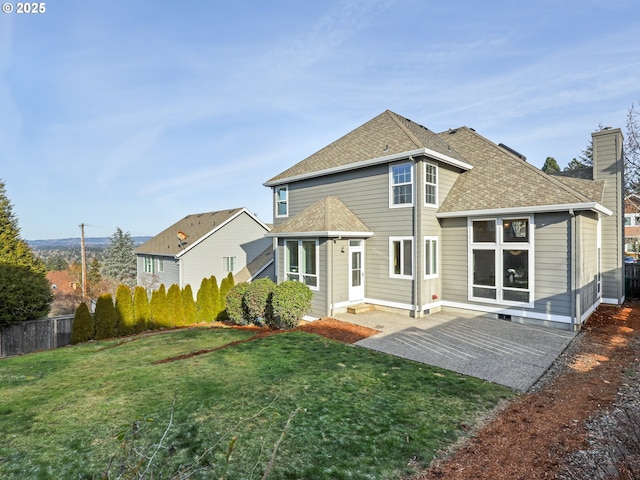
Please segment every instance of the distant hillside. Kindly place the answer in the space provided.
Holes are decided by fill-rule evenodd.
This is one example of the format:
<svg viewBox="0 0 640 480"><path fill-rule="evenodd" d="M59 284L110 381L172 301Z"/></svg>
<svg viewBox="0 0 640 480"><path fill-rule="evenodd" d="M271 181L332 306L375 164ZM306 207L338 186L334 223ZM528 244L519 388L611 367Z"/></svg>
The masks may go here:
<svg viewBox="0 0 640 480"><path fill-rule="evenodd" d="M27 242L33 249L42 250L67 249L81 248L81 238L77 238L56 239L40 240L27 240ZM98 248L107 247L110 243L109 237L85 237L85 246L88 248ZM153 237L149 236L137 236L132 238L136 246L141 244Z"/></svg>

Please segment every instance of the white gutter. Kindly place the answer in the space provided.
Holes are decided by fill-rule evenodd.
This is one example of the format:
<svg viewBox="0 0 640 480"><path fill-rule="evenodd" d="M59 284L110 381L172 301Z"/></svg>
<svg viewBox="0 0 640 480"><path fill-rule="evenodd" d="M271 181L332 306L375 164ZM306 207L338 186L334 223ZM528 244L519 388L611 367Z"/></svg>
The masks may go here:
<svg viewBox="0 0 640 480"><path fill-rule="evenodd" d="M337 237L371 237L375 233L371 232L337 231L311 231L309 232L283 232L269 233L265 234L265 237L280 237L287 238L310 237L326 237L330 238Z"/></svg>
<svg viewBox="0 0 640 480"><path fill-rule="evenodd" d="M406 159L412 156L424 155L464 170L471 170L473 166L465 162L456 159L427 148L421 148L414 150L390 155L329 168L325 169L266 182L262 185L269 187L316 177L328 175L385 163L389 163L397 160Z"/></svg>
<svg viewBox="0 0 640 480"><path fill-rule="evenodd" d="M589 210L609 216L614 213L607 208L596 202L589 202L587 203L565 204L552 205L499 208L479 210L473 210L453 212L442 212L436 213L436 218L454 218L461 217L484 216L527 213L536 213L553 212L573 210Z"/></svg>

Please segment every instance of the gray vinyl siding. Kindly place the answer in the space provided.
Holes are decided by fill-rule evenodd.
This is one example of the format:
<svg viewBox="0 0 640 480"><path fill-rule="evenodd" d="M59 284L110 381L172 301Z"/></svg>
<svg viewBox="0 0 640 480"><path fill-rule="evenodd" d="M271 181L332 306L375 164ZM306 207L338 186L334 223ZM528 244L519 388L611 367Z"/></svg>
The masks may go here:
<svg viewBox="0 0 640 480"><path fill-rule="evenodd" d="M535 248L535 297L534 310L553 315L573 315L571 303L570 265L571 261L570 252L570 215L566 212L560 213L537 214L534 218L535 224L534 244Z"/></svg>
<svg viewBox="0 0 640 480"><path fill-rule="evenodd" d="M180 257L182 264L183 285L189 283L194 289L200 285L202 279L214 275L219 282L228 275L223 261L224 257L237 257L235 270L231 273L237 273L253 260L271 244L272 240L264 236L267 231L246 213L242 213L231 221L200 242Z"/></svg>
<svg viewBox="0 0 640 480"><path fill-rule="evenodd" d="M468 241L467 218L442 219L442 236L440 248L441 254L441 271L442 293L443 299L454 302L468 303Z"/></svg>
<svg viewBox="0 0 640 480"><path fill-rule="evenodd" d="M146 288L157 289L163 283L167 288L173 284L179 284L179 265L177 260L172 257L156 255L144 255L140 254L136 255L137 269L137 284ZM153 263L153 273L148 273L144 271L144 258L152 257ZM161 259L163 263L163 272L158 271L158 262Z"/></svg>
<svg viewBox="0 0 640 480"><path fill-rule="evenodd" d="M333 255L333 285L331 285L334 304L346 302L349 300L349 240L345 239L340 239L332 243L328 243L328 256ZM365 297L366 295L366 282L365 284ZM365 242L365 250L366 248L366 240Z"/></svg>
<svg viewBox="0 0 640 480"><path fill-rule="evenodd" d="M581 313L583 313L591 308L598 301L597 288L597 227L598 221L597 216L593 213L586 213L580 216L580 233L581 255L580 261L581 267L581 287L580 291L581 305Z"/></svg>

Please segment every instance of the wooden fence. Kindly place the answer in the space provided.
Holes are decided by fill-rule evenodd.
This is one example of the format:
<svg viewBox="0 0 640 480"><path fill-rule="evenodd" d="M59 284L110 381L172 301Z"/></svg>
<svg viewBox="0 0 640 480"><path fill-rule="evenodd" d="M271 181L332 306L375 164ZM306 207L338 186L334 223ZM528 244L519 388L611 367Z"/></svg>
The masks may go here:
<svg viewBox="0 0 640 480"><path fill-rule="evenodd" d="M15 324L0 327L0 357L8 357L43 350L47 350L69 345L71 342L71 335L73 319L73 315L68 315L23 322Z"/></svg>
<svg viewBox="0 0 640 480"><path fill-rule="evenodd" d="M625 289L626 297L630 299L636 299L640 298L640 264L625 264Z"/></svg>

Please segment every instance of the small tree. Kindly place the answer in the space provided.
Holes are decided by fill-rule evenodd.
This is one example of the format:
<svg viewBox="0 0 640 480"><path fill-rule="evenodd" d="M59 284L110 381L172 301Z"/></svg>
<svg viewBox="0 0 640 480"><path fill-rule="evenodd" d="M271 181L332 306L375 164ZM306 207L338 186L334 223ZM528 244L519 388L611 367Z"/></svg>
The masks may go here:
<svg viewBox="0 0 640 480"><path fill-rule="evenodd" d="M110 245L105 252L102 268L101 272L103 276L132 287L136 286L136 260L134 252L134 242L129 232L124 233L119 227L116 231L110 238Z"/></svg>
<svg viewBox="0 0 640 480"><path fill-rule="evenodd" d="M211 295L208 283L209 283L209 279L203 278L201 282L200 287L197 294L196 305L197 310L196 315L196 319L198 323L208 322L212 321L213 317L212 302Z"/></svg>
<svg viewBox="0 0 640 480"><path fill-rule="evenodd" d="M141 286L137 286L134 291L134 319L135 323L134 332L139 333L143 332L147 328L149 321L149 300L145 289Z"/></svg>
<svg viewBox="0 0 640 480"><path fill-rule="evenodd" d="M272 310L271 301L276 285L268 278L264 278L253 281L244 293L243 299L245 310L249 320L259 323L272 323Z"/></svg>
<svg viewBox="0 0 640 480"><path fill-rule="evenodd" d="M220 291L217 280L216 276L211 276L208 281L209 294L211 299L211 306L212 314L211 321L215 321L220 313L221 309Z"/></svg>
<svg viewBox="0 0 640 480"><path fill-rule="evenodd" d="M225 301L227 318L237 325L243 325L247 323L248 317L245 306L244 300L244 296L251 284L242 282L236 285L228 292Z"/></svg>
<svg viewBox="0 0 640 480"><path fill-rule="evenodd" d="M115 337L117 333L116 327L117 321L117 315L111 294L106 293L98 297L96 304L94 317L95 323L95 339L98 340Z"/></svg>
<svg viewBox="0 0 640 480"><path fill-rule="evenodd" d="M224 319L226 315L226 298L227 294L233 287L235 285L233 276L231 272L230 271L228 275L222 281L220 285L220 312L219 317L223 317L220 319Z"/></svg>
<svg viewBox="0 0 640 480"><path fill-rule="evenodd" d="M542 168L542 171L546 173L557 173L561 171L559 166L555 158L551 157L547 157L545 162Z"/></svg>
<svg viewBox="0 0 640 480"><path fill-rule="evenodd" d="M272 299L273 316L279 320L280 324L285 327L290 328L297 326L301 318L310 310L313 294L308 286L296 281L288 280L276 286Z"/></svg>
<svg viewBox="0 0 640 480"><path fill-rule="evenodd" d="M149 307L150 311L150 324L152 328L156 329L166 325L168 313L166 291L164 284L161 284L159 288L152 293L152 295Z"/></svg>
<svg viewBox="0 0 640 480"><path fill-rule="evenodd" d="M0 325L42 318L48 314L53 300L50 284L44 275L35 272L26 266L22 266L0 263Z"/></svg>
<svg viewBox="0 0 640 480"><path fill-rule="evenodd" d="M116 300L115 307L117 314L117 330L119 336L127 336L133 334L135 331L135 326L134 309L131 288L121 283L116 290Z"/></svg>
<svg viewBox="0 0 640 480"><path fill-rule="evenodd" d="M93 318L86 303L82 302L76 309L73 321L71 341L74 344L85 342L90 340L94 337L95 329L94 319Z"/></svg>
<svg viewBox="0 0 640 480"><path fill-rule="evenodd" d="M182 290L181 294L184 313L185 323L186 325L190 325L196 323L196 314L197 310L191 286L188 283Z"/></svg>
<svg viewBox="0 0 640 480"><path fill-rule="evenodd" d="M172 284L167 291L167 318L165 319L166 327L180 326L185 325L184 315L184 311L182 303L182 298L180 288L177 284Z"/></svg>

